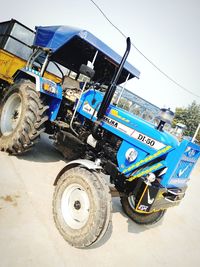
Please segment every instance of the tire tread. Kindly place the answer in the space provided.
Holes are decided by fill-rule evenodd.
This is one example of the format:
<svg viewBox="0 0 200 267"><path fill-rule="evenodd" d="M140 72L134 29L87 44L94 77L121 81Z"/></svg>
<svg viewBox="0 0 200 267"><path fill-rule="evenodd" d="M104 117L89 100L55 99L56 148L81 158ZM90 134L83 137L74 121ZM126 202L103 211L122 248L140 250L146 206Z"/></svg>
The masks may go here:
<svg viewBox="0 0 200 267"><path fill-rule="evenodd" d="M35 90L35 84L28 80L22 79L14 84L6 93L2 102L3 103L6 101L11 94L17 92L21 95L23 103L22 112L23 120L19 122L19 124L12 134L5 138L0 132L0 150L7 152L10 154L20 154L24 153L32 148L36 143L41 133L45 131L45 126L44 128L45 123L48 119L48 116L46 116L46 112L49 107L43 103L38 94ZM2 104L1 111L3 108Z"/></svg>

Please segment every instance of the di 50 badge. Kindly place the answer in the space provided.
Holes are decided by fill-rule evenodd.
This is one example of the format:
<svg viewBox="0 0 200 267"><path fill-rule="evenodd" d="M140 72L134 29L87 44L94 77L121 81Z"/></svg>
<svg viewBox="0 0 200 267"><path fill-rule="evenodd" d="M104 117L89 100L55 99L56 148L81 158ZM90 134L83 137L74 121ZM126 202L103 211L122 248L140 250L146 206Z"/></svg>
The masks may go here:
<svg viewBox="0 0 200 267"><path fill-rule="evenodd" d="M162 149L162 148L166 146L165 145L154 139L148 136L136 131L135 129L130 136L145 144L157 150Z"/></svg>

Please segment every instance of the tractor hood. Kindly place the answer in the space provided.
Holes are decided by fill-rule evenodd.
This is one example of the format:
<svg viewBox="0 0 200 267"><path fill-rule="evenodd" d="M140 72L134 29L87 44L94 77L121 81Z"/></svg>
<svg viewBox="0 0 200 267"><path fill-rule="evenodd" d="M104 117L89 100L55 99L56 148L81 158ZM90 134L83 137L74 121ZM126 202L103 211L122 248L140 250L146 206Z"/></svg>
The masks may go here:
<svg viewBox="0 0 200 267"><path fill-rule="evenodd" d="M174 148L178 147L179 143L177 139L169 133L165 131L160 131L156 129L154 124L148 122L116 106L111 104L108 109L101 123L101 126L129 143L134 144L150 154L155 153L155 150L160 150L166 146L170 146ZM93 90L87 90L83 95L81 101L82 102L78 110L79 113L91 120L96 121L96 114L98 110L99 105L102 101L103 97L103 93L96 92Z"/></svg>
<svg viewBox="0 0 200 267"><path fill-rule="evenodd" d="M36 27L36 34L34 42L34 45L50 49L52 50L51 60L56 62L60 64L77 73L79 73L79 71L81 64L87 64L88 60L92 62L97 50L98 54L94 64L94 68L95 72L94 80L102 82L105 84L109 84L121 60L121 56L114 51L108 46L88 31L80 29L67 26L48 26L44 27L38 26L40 27ZM119 80L117 84L123 83L127 78L128 74L130 74L129 79L135 77L139 78L140 72L133 66L127 62L126 62Z"/></svg>
<svg viewBox="0 0 200 267"><path fill-rule="evenodd" d="M105 128L117 128L114 130L119 132L119 136L131 143L133 143L132 139L134 139L134 143L137 144L146 151L150 153L153 152L154 149L157 150L164 148L166 146L170 146L174 148L178 147L179 143L176 137L165 131L160 131L156 129L154 124L148 122L116 106L111 105L107 111L106 117L103 124Z"/></svg>

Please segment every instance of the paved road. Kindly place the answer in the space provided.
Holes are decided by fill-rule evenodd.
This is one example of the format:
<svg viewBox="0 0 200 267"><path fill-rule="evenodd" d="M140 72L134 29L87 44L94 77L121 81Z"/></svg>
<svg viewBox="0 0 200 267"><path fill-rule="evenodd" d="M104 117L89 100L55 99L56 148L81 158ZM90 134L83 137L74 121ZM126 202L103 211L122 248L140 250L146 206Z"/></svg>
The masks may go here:
<svg viewBox="0 0 200 267"><path fill-rule="evenodd" d="M193 172L186 197L182 202L180 206L169 209L163 221L154 227L148 227L138 226L127 218L123 213L118 199L113 199L113 222L112 229L99 244L92 248L82 250L73 248L66 243L57 231L52 218L52 209L51 205L53 190L53 182L55 177L58 172L65 164L61 156L51 145L44 136L41 141L32 152L23 157L18 157L8 156L6 153L0 152L0 266L3 267L53 266L60 267L64 266L71 267L82 266L80 267L134 266L140 267L147 266L153 267L162 266L178 267L188 266L195 267L200 266L200 203L199 199L200 177L200 163Z"/></svg>

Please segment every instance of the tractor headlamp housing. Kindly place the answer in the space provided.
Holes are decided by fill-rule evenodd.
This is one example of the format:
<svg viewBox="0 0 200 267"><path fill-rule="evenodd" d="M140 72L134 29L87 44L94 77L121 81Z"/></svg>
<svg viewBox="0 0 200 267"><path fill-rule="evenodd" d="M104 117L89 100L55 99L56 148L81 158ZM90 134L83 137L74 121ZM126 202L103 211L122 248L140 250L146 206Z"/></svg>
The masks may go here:
<svg viewBox="0 0 200 267"><path fill-rule="evenodd" d="M131 162L135 161L138 155L138 153L134 148L130 148L126 151L125 155L126 159L130 162Z"/></svg>

